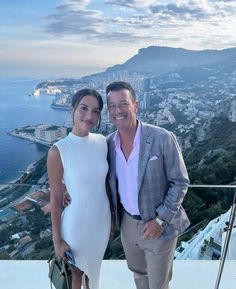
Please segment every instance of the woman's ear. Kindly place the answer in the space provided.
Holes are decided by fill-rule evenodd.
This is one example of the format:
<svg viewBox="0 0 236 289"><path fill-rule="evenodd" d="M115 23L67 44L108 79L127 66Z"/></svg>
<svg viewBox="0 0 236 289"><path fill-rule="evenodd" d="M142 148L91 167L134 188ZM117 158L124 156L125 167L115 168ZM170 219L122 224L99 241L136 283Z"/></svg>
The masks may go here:
<svg viewBox="0 0 236 289"><path fill-rule="evenodd" d="M75 111L73 107L71 107L70 112L71 117L73 125L74 125L74 111Z"/></svg>

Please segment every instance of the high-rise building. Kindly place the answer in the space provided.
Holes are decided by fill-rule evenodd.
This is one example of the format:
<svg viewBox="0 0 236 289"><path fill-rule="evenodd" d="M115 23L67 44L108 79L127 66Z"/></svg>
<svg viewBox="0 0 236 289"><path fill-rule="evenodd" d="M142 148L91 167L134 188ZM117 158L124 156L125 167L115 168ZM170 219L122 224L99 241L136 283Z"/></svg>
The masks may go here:
<svg viewBox="0 0 236 289"><path fill-rule="evenodd" d="M144 79L143 82L143 91L145 92L149 92L150 90L150 85L151 81L150 78L146 78L148 79Z"/></svg>

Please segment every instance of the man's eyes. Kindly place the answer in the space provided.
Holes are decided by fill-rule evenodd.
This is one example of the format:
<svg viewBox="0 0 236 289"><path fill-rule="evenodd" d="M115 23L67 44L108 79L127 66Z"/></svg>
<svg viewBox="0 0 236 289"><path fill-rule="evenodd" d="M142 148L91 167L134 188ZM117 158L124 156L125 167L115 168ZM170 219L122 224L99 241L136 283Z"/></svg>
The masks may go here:
<svg viewBox="0 0 236 289"><path fill-rule="evenodd" d="M130 104L127 102L122 102L121 101L120 106L126 106Z"/></svg>
<svg viewBox="0 0 236 289"><path fill-rule="evenodd" d="M122 102L117 105L117 106L121 108L124 107L128 106L130 104L127 102ZM111 110L115 109L116 105L114 104L110 104L108 107L109 110Z"/></svg>

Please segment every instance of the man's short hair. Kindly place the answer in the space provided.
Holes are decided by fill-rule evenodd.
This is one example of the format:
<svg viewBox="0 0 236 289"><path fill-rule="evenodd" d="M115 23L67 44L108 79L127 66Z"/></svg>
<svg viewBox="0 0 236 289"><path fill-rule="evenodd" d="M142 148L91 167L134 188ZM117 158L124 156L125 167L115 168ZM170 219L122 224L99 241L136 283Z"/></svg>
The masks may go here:
<svg viewBox="0 0 236 289"><path fill-rule="evenodd" d="M119 91L125 89L127 89L130 93L130 94L132 101L136 101L136 95L134 90L130 83L129 83L122 81L117 81L110 83L106 88L106 97L110 91Z"/></svg>

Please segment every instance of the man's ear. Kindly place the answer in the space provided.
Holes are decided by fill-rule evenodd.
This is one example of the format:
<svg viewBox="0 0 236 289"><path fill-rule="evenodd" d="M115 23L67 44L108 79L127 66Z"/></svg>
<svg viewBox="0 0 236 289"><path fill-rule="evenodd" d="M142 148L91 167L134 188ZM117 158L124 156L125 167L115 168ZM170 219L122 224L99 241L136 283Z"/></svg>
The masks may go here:
<svg viewBox="0 0 236 289"><path fill-rule="evenodd" d="M138 109L138 101L135 101L135 113L137 113Z"/></svg>

